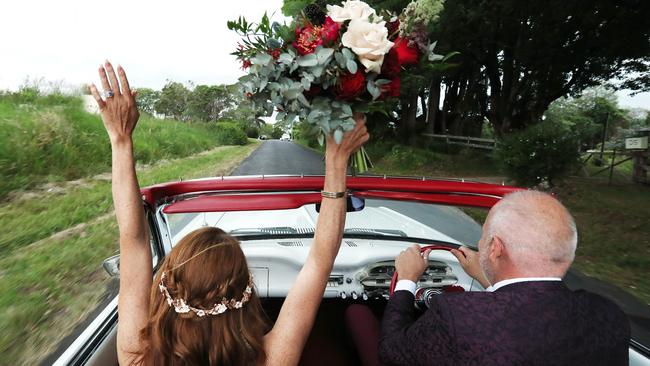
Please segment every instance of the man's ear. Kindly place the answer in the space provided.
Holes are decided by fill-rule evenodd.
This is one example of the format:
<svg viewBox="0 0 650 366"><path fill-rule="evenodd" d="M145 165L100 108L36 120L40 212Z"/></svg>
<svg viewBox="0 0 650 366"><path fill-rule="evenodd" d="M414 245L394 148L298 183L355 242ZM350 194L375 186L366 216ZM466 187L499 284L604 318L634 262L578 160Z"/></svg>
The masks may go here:
<svg viewBox="0 0 650 366"><path fill-rule="evenodd" d="M506 249L504 244L502 240L497 236L493 236L493 239L491 244L489 247L489 255L493 262L505 255L506 255Z"/></svg>

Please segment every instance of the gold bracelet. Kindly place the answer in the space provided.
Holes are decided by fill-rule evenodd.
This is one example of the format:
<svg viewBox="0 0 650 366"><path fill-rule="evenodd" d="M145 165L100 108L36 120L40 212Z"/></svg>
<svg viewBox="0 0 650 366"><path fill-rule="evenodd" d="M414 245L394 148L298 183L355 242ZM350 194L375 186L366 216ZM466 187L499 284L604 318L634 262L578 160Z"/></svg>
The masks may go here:
<svg viewBox="0 0 650 366"><path fill-rule="evenodd" d="M323 198L327 198L334 199L343 198L347 196L347 191L339 192L335 192L321 191L321 195Z"/></svg>

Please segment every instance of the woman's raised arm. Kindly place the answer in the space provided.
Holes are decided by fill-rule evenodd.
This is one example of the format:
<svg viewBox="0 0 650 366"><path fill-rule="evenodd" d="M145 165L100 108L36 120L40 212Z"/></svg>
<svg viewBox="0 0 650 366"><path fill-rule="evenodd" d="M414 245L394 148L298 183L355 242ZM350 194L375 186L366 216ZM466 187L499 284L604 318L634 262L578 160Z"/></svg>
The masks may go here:
<svg viewBox="0 0 650 366"><path fill-rule="evenodd" d="M345 221L346 209L346 198L323 198L317 223L314 241L304 265L286 298L274 327L265 337L265 348L267 356L267 365L296 365L299 361L307 338L311 330L324 293L325 288L341 243ZM351 154L362 146L369 138L365 125L365 120L362 114L355 114L356 128L345 134L340 144L336 144L330 136L327 140L326 155L326 170L324 188L325 192L345 192L348 161Z"/></svg>
<svg viewBox="0 0 650 366"><path fill-rule="evenodd" d="M140 191L135 170L132 135L137 123L139 115L135 100L135 94L130 89L124 70L118 65L117 76L112 66L108 61L98 69L104 92L102 97L93 83L90 90L98 104L102 119L110 139L112 151L112 186L113 200L119 229L120 263L120 280L118 314L119 318L117 341L118 357L120 364L132 364L134 353L139 351L141 346L139 337L140 331L146 324L148 316L150 291L152 283L152 262L149 244L149 238Z"/></svg>

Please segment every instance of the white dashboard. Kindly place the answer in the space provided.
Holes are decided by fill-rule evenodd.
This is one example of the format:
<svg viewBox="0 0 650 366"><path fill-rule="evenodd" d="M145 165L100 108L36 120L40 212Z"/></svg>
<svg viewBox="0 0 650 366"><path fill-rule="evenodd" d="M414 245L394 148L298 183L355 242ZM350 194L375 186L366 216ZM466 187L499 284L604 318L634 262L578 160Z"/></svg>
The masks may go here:
<svg viewBox="0 0 650 366"><path fill-rule="evenodd" d="M391 240L348 239L344 237L324 294L325 298L345 298L366 300L370 298L387 297L396 256L414 243ZM253 274L258 293L262 297L285 297L307 258L313 239L269 239L264 240L245 240L240 243L247 258L249 267ZM432 251L429 256L429 267L418 283L418 287L441 290L443 286L454 285L460 286L466 291L484 289L464 272L454 256L447 251Z"/></svg>

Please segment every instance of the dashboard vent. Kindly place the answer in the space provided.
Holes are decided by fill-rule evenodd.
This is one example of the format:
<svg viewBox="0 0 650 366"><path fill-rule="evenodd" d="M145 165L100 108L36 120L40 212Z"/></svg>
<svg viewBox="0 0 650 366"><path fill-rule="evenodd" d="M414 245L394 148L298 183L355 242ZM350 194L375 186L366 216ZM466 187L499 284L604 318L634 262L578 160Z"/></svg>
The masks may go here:
<svg viewBox="0 0 650 366"><path fill-rule="evenodd" d="M343 242L349 247L355 247L359 246L353 241L347 240Z"/></svg>
<svg viewBox="0 0 650 366"><path fill-rule="evenodd" d="M344 279L342 275L332 275L334 276L330 276L328 280L327 287L337 287L343 284L344 283Z"/></svg>
<svg viewBox="0 0 650 366"><path fill-rule="evenodd" d="M302 247L304 246L302 242L300 241L279 241L278 244L282 246L289 247Z"/></svg>

